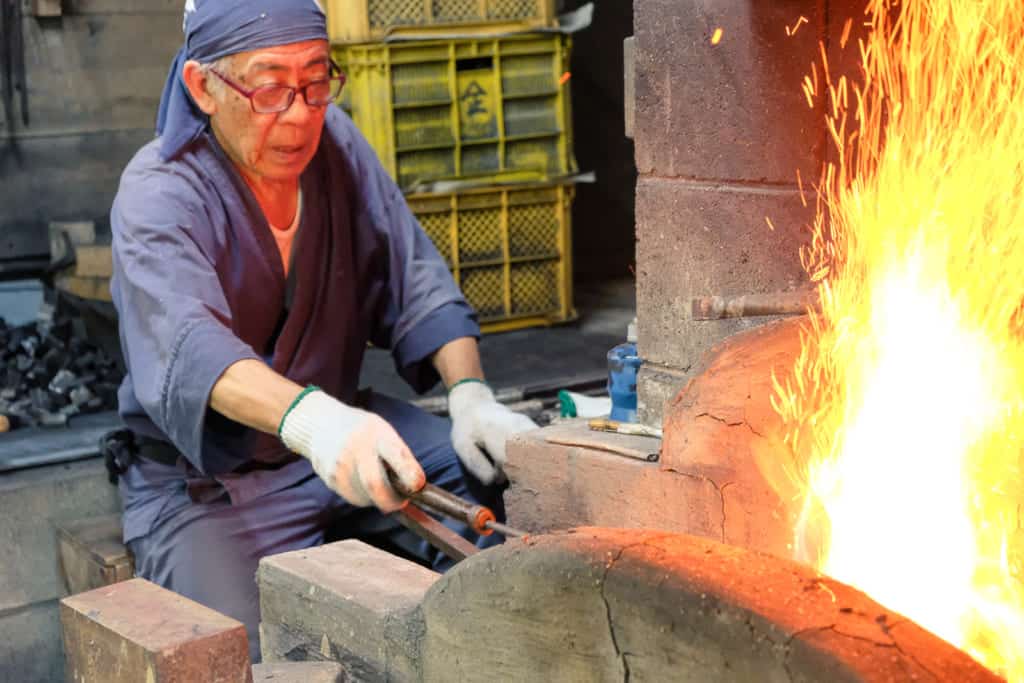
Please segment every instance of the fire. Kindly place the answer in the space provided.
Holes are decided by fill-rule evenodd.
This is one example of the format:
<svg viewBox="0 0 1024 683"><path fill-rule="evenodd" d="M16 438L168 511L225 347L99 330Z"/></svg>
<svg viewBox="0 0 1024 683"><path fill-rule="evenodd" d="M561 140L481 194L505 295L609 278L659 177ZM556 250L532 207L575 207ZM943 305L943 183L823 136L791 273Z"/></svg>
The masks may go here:
<svg viewBox="0 0 1024 683"><path fill-rule="evenodd" d="M1024 485L1020 470L1024 432L1024 2L1013 0L869 0L866 35L858 44L862 71L857 82L830 77L826 55L803 84L809 101L825 101L835 160L824 168L813 240L802 257L822 297L821 311L812 313L794 374L779 380L774 404L786 427L788 443L797 457L802 509L794 545L796 554L948 640L1012 681L1024 681L1024 583L1020 563Z"/></svg>

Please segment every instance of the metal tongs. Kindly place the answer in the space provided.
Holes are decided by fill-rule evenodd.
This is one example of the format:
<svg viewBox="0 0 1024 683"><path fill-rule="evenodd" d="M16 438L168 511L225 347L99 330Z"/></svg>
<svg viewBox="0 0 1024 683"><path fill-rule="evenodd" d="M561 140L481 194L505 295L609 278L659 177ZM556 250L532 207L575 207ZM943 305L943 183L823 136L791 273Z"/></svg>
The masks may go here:
<svg viewBox="0 0 1024 683"><path fill-rule="evenodd" d="M460 561L478 552L479 548L438 521L430 513L466 524L477 533L486 536L496 532L510 538L525 537L527 533L498 522L492 510L487 507L461 498L429 483L419 490L412 490L404 486L388 467L389 480L397 492L408 499L408 504L394 514L401 523L456 562Z"/></svg>

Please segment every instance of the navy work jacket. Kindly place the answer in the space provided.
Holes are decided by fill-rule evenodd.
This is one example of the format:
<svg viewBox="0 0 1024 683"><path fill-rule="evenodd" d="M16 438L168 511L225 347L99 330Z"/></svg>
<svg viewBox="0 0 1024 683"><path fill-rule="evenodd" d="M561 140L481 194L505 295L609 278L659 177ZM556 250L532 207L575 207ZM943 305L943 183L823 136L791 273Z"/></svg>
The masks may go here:
<svg viewBox="0 0 1024 683"><path fill-rule="evenodd" d="M440 347L455 338L480 335L476 320L438 252L411 213L401 193L348 116L332 104L328 109L319 149L300 179L303 196L301 221L293 247L288 281L270 228L254 196L209 130L176 159L164 162L159 155L159 138L142 148L126 168L111 213L114 274L110 283L128 372L119 391L119 411L126 424L139 434L171 442L187 460L189 472L224 482L236 497L249 499L272 486L266 474L241 478L232 473L251 461L276 464L296 477L309 474L308 464L286 450L278 439L229 420L207 408L212 387L230 365L242 359L258 359L301 385L315 384L345 403L353 403L367 341L392 351L398 372L420 393L439 380L429 358ZM167 485L169 474L121 482L127 508Z"/></svg>

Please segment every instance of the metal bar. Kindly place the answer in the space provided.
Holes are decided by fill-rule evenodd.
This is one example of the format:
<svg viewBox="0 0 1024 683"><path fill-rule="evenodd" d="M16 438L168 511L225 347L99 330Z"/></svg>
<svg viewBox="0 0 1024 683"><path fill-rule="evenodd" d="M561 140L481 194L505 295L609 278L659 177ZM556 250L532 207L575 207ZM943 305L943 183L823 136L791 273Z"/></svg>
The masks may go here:
<svg viewBox="0 0 1024 683"><path fill-rule="evenodd" d="M488 535L492 532L487 528L487 523L496 521L493 512L488 508L462 499L434 485L427 484L424 488L415 493L399 490L416 504L438 514L461 522L468 525L476 532L483 535Z"/></svg>
<svg viewBox="0 0 1024 683"><path fill-rule="evenodd" d="M441 516L464 523L480 535L490 535L498 523L492 510L474 502L465 500L439 487L428 483L420 490L412 490L404 485L388 466L387 469L390 482L397 492L410 500L412 504ZM512 536L521 536L526 534L501 525L505 529L512 532Z"/></svg>
<svg viewBox="0 0 1024 683"><path fill-rule="evenodd" d="M815 289L802 289L793 291L733 296L716 296L700 297L692 299L692 319L697 320L715 320L733 318L785 315L806 315L809 309L817 305L818 297Z"/></svg>
<svg viewBox="0 0 1024 683"><path fill-rule="evenodd" d="M427 514L416 505L410 504L403 509L395 513L395 517L405 526L456 562L461 561L478 552L478 548Z"/></svg>
<svg viewBox="0 0 1024 683"><path fill-rule="evenodd" d="M501 534L508 538L521 538L527 536L525 532L518 530L496 521L488 522L487 527L490 530Z"/></svg>

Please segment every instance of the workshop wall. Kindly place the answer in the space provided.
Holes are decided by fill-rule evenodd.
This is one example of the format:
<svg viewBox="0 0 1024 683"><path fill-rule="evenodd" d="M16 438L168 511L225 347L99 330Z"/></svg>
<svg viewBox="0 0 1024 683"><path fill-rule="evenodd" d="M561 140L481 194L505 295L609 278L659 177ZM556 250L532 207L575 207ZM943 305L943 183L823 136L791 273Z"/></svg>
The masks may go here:
<svg viewBox="0 0 1024 683"><path fill-rule="evenodd" d="M809 238L815 200L812 190L828 152L822 106L810 110L800 84L825 46L834 80L841 73L854 74L848 57L856 53L856 38L850 40L851 49L840 53L839 38L846 20L862 11L862 3L845 0L635 0L635 151L639 176L636 195L637 262L637 297L640 354L646 359L638 381L641 420L659 424L665 402L678 393L713 344L746 327L764 323L765 319L693 321L689 307L694 296L762 293L794 289L807 280L799 262L799 247ZM798 186L798 171L808 194L804 205ZM712 45L712 35L721 27L721 41Z"/></svg>
<svg viewBox="0 0 1024 683"><path fill-rule="evenodd" d="M0 259L47 253L47 224L52 220L100 220L105 223L122 169L137 149L152 137L156 109L171 58L181 42L181 0L0 0L8 5L7 17L15 3L20 2L21 18L18 23L7 22L0 38L0 60L14 65L15 95L0 111ZM60 11L60 16L37 16L36 11ZM18 60L24 59L23 78L19 77ZM22 80L26 86L24 102L21 94ZM0 63L0 80L6 71Z"/></svg>

